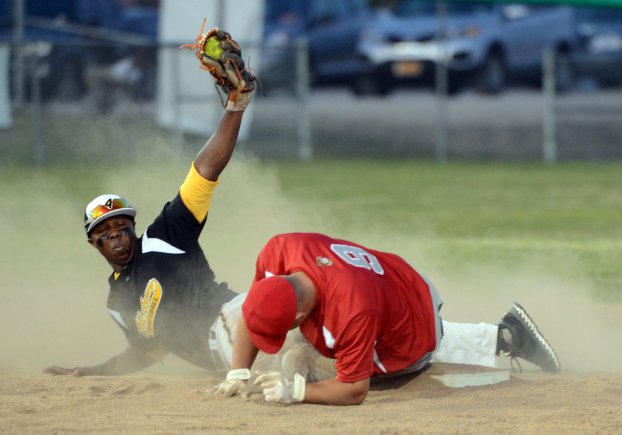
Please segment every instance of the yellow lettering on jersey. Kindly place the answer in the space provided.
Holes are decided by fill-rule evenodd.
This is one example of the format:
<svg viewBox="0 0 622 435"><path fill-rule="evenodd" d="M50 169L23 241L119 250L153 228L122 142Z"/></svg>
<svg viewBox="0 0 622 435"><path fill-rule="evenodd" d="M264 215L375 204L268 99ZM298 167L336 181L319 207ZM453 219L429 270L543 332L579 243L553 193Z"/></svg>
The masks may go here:
<svg viewBox="0 0 622 435"><path fill-rule="evenodd" d="M137 328L140 333L146 337L149 338L154 336L154 327L155 317L162 295L162 288L157 279L153 278L149 280L145 289L144 296L140 298L141 310L136 312L135 323Z"/></svg>

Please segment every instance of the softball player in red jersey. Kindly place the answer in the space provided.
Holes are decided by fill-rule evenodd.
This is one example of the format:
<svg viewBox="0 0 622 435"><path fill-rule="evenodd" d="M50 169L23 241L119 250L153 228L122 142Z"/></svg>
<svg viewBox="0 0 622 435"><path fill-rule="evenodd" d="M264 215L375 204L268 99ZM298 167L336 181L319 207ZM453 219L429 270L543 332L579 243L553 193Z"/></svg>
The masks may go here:
<svg viewBox="0 0 622 435"><path fill-rule="evenodd" d="M399 371L422 359L428 359L436 346L437 335L435 325L437 310L433 306L430 288L426 282L417 272L398 256L368 249L354 243L330 238L324 235L295 233L276 236L267 244L258 257L255 284L270 275L286 275L298 271L304 272L315 284L317 299L317 307L300 327L301 332L322 355L336 359L337 379L343 382L352 382L372 376Z"/></svg>
<svg viewBox="0 0 622 435"><path fill-rule="evenodd" d="M309 375L299 373L300 360L294 361L294 370L287 376L287 353L284 358L283 372L263 373L254 381L263 391L266 400L288 403L301 401L328 404L357 404L364 400L372 377L392 376L420 371L433 360L442 362L475 364L496 367L498 353L505 350L512 356L525 358L549 371L559 371L559 363L554 353L539 332L527 332L530 319L517 303L499 324L442 322L439 313L442 303L437 291L430 283L399 256L367 248L359 244L314 233L291 233L274 236L258 255L254 282L242 306L243 316L238 325L233 351L232 369L219 387L227 395L244 387L240 384L250 378L248 371L259 351L271 354L281 350L288 331L296 327L319 354L334 360L335 377L309 383ZM499 332L506 329L512 334L505 337Z"/></svg>

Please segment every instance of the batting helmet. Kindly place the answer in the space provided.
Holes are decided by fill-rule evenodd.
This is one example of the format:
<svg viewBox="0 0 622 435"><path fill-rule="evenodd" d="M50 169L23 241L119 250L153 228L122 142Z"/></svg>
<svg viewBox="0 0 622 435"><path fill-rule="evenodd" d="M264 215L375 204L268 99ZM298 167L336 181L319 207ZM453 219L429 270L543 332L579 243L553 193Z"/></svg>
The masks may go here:
<svg viewBox="0 0 622 435"><path fill-rule="evenodd" d="M94 199L86 206L84 218L84 225L87 236L93 228L104 220L114 216L120 216L118 215L128 216L132 218L136 217L136 209L131 206L126 198L115 194L106 194L98 196Z"/></svg>

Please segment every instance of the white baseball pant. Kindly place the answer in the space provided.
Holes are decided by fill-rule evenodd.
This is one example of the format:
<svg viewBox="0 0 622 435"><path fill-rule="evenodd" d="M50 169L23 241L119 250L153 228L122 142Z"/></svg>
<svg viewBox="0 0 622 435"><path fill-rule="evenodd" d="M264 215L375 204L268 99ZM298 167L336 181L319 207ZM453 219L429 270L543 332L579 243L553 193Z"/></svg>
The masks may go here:
<svg viewBox="0 0 622 435"><path fill-rule="evenodd" d="M242 305L246 297L247 293L242 293L223 305L220 314L211 326L210 330L209 347L217 367L222 370L229 370L232 364L233 348L233 344L238 322L242 316ZM278 353L274 354L259 353L252 369L260 371L277 371L281 370L280 362L284 354L290 349L295 346L306 343L306 341L298 329L288 332L286 340L282 348Z"/></svg>

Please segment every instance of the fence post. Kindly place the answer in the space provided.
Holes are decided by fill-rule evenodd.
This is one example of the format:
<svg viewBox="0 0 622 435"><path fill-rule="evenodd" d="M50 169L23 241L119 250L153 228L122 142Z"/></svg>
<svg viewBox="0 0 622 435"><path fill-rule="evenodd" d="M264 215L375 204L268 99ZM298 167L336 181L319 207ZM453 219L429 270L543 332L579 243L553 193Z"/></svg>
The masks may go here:
<svg viewBox="0 0 622 435"><path fill-rule="evenodd" d="M556 85L555 80L555 54L553 48L549 46L544 49L543 58L543 128L543 163L546 165L554 165L557 161L556 125L555 110L555 89Z"/></svg>
<svg viewBox="0 0 622 435"><path fill-rule="evenodd" d="M307 38L302 37L297 40L296 47L296 81L297 87L296 92L298 103L297 120L298 142L298 156L300 160L307 161L311 160L313 152L311 138L311 120L309 99L310 95L309 51Z"/></svg>
<svg viewBox="0 0 622 435"><path fill-rule="evenodd" d="M41 82L40 78L41 72L38 50L34 50L30 57L31 85L31 111L33 126L32 130L35 149L34 152L34 161L37 166L41 166L45 164L46 158L45 142L43 130L44 126L43 121L43 116L41 92Z"/></svg>
<svg viewBox="0 0 622 435"><path fill-rule="evenodd" d="M437 0L437 10L438 32L437 39L440 49L435 66L435 91L437 99L437 117L435 127L435 152L436 160L440 162L446 162L448 151L448 117L447 104L448 82L447 59L447 4L446 0Z"/></svg>
<svg viewBox="0 0 622 435"><path fill-rule="evenodd" d="M0 130L2 129L11 127L13 123L11 102L10 77L10 58L12 47L10 43L0 42Z"/></svg>
<svg viewBox="0 0 622 435"><path fill-rule="evenodd" d="M14 0L13 18L15 23L13 30L13 40L12 49L15 49L15 66L13 74L14 82L13 88L14 94L14 101L15 107L20 108L24 106L25 97L24 93L25 77L25 68L24 64L25 60L24 49L24 26L25 0Z"/></svg>
<svg viewBox="0 0 622 435"><path fill-rule="evenodd" d="M173 50L169 45L162 49L167 51L166 58L170 57L171 77L173 82L172 93L173 115L175 120L173 130L176 140L174 141L177 154L181 156L183 153L184 131L184 127L182 124L182 117L183 115L181 106L183 102L181 91L180 67L181 63L179 50Z"/></svg>

